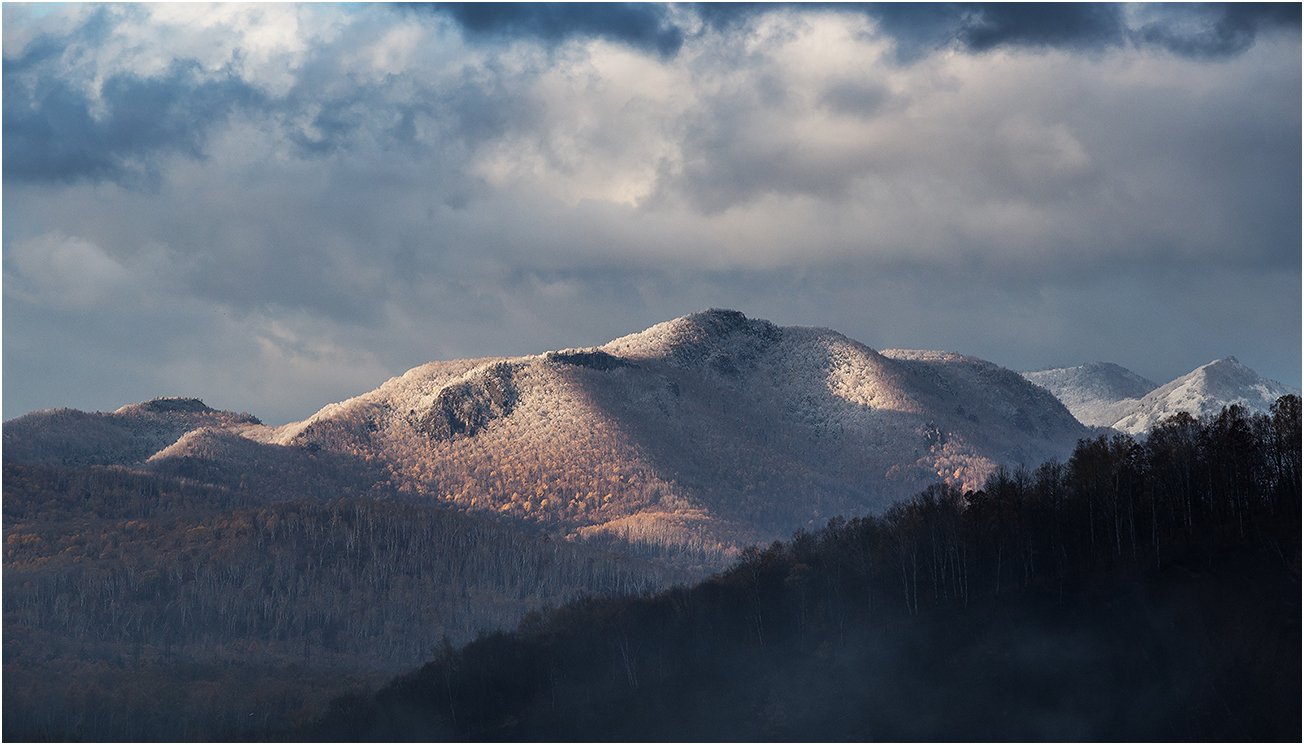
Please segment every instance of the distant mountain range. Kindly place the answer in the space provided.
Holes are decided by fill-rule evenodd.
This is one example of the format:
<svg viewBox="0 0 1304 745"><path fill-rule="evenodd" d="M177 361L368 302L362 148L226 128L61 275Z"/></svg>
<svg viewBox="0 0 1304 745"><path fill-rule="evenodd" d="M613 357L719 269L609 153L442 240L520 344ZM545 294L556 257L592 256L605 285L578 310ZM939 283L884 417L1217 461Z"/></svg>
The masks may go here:
<svg viewBox="0 0 1304 745"><path fill-rule="evenodd" d="M873 349L828 329L779 326L725 309L680 317L598 347L555 351L531 356L434 362L415 368L356 398L327 406L304 421L271 428L248 415L214 411L193 399L161 399L103 414L58 410L32 413L5 423L5 459L54 465L119 464L230 485L254 482L271 491L346 485L351 493L381 481L414 498L513 516L578 535L605 534L638 542L716 549L785 536L797 528L821 525L834 515L873 512L940 479L975 489L998 464L1029 464L1066 455L1088 431L1051 395L1010 370L976 358L941 352Z"/></svg>
<svg viewBox="0 0 1304 745"><path fill-rule="evenodd" d="M1088 363L1074 367L1056 368L1022 373L1026 378L1050 391L1084 424L1089 426L1110 427L1134 435L1144 433L1164 418L1183 412L1199 417L1216 414L1228 405L1240 404L1252 412L1266 412L1279 397L1295 391L1280 383L1263 377L1233 357L1226 357L1208 363L1161 386L1115 364L1103 362Z"/></svg>

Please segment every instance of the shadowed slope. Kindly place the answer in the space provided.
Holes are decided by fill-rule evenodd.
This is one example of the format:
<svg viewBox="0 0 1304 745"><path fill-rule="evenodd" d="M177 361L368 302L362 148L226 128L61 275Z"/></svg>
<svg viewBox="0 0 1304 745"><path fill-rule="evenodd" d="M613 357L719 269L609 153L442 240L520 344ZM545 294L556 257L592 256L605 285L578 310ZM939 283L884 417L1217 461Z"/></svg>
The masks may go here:
<svg viewBox="0 0 1304 745"><path fill-rule="evenodd" d="M1123 416L1129 401L1144 396L1159 385L1114 363L1094 362L1072 367L1047 369L1022 373L1024 377L1050 391L1082 422L1089 426L1110 426Z"/></svg>

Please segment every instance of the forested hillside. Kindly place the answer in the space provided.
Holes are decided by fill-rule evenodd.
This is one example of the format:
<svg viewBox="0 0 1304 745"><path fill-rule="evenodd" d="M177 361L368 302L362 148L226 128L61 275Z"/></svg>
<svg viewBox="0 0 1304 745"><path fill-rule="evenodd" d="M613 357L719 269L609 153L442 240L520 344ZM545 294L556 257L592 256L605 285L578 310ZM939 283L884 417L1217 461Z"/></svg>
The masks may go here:
<svg viewBox="0 0 1304 745"><path fill-rule="evenodd" d="M315 714L326 699L364 683L375 683L426 658L445 638L462 643L482 630L510 627L530 608L561 603L580 594L637 593L693 577L599 540L568 541L545 535L527 525L390 500L384 494L268 502L262 492L112 467L66 468L5 464L5 565L4 577L4 739L212 739ZM677 565L688 566L703 557L676 556Z"/></svg>
<svg viewBox="0 0 1304 745"><path fill-rule="evenodd" d="M825 529L748 553L734 568L698 586L641 597L585 601L527 619L516 633L487 635L461 649L446 647L434 661L373 695L340 699L325 719L293 737L422 740L1296 740L1300 733L1300 399L1287 395L1264 416L1234 406L1201 421L1183 414L1164 421L1143 442L1124 435L1082 441L1066 463L995 473L978 492L938 485L878 516L832 521Z"/></svg>

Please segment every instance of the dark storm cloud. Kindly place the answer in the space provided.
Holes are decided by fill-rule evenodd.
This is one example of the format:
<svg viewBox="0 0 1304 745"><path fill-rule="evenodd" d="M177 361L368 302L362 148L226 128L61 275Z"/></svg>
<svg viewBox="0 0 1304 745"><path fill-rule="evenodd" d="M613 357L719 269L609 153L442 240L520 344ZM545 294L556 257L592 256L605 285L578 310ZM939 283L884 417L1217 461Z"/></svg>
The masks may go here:
<svg viewBox="0 0 1304 745"><path fill-rule="evenodd" d="M1213 3L1209 4L1184 4L1165 7L1167 18L1145 22L1134 32L1133 37L1138 43L1157 46L1184 57L1208 59L1216 59L1241 53L1253 45L1259 33L1279 29L1294 30L1298 33L1301 17L1299 3Z"/></svg>
<svg viewBox="0 0 1304 745"><path fill-rule="evenodd" d="M1127 44L1159 48L1183 57L1215 59L1240 54L1252 46L1260 32L1300 27L1300 7L1293 3L1209 3L1142 5L1136 11L1146 19L1134 28L1128 19L1126 6L1120 4L1032 3L939 3L928 10L901 4L868 6L865 12L877 20L886 32L910 45L937 39L942 29L970 52L980 53L1003 47L1041 48L1085 52L1097 52Z"/></svg>
<svg viewBox="0 0 1304 745"><path fill-rule="evenodd" d="M684 41L684 31L668 17L667 6L654 3L440 3L423 6L435 12L446 13L472 38L528 39L554 45L572 39L601 38L665 56L671 56L678 52Z"/></svg>
<svg viewBox="0 0 1304 745"><path fill-rule="evenodd" d="M1170 4L1141 6L1145 20L1134 29L1128 22L1123 4L1071 3L706 3L693 6L705 25L716 31L734 31L753 17L767 13L823 11L865 15L897 43L897 58L907 62L952 43L969 52L982 53L1001 48L1035 48L1085 52L1096 52L1129 44L1160 48L1179 56L1210 59L1237 55L1252 46L1260 32L1300 27L1300 6L1294 3L1248 3Z"/></svg>
<svg viewBox="0 0 1304 745"><path fill-rule="evenodd" d="M1098 49L1122 43L1124 35L1121 6L1071 3L995 3L975 6L971 10L963 6L954 6L961 20L957 30L958 39L971 51L981 52L1004 46L1043 47L1073 50Z"/></svg>
<svg viewBox="0 0 1304 745"><path fill-rule="evenodd" d="M165 74L151 78L119 73L105 80L101 89L103 115L92 114L93 103L82 89L52 75L20 75L25 65L4 69L4 177L7 182L69 182L84 178L134 181L151 180L156 174L155 158L161 154L179 153L196 158L202 157L208 132L235 110L260 103L261 95L237 77L200 81L195 65L177 61ZM45 55L45 47L35 47Z"/></svg>
<svg viewBox="0 0 1304 745"><path fill-rule="evenodd" d="M897 58L907 62L953 42L969 52L980 53L1004 47L1039 48L1094 52L1130 43L1158 47L1182 56L1213 58L1238 54L1251 46L1260 30L1299 25L1299 6L1294 4L1177 4L1146 8L1149 19L1136 29L1127 24L1123 4L1070 3L743 3L700 3L688 5L706 28L718 33L735 31L756 16L780 12L795 13L832 12L865 15L897 43ZM575 38L603 38L669 57L679 52L688 31L668 14L667 6L652 4L449 3L425 6L450 17L473 38L527 38L554 44Z"/></svg>
<svg viewBox="0 0 1304 745"><path fill-rule="evenodd" d="M1120 6L1108 4L1048 3L775 3L707 3L694 6L705 24L715 30L735 29L754 16L768 13L821 11L864 15L874 20L882 32L893 38L901 48L904 57L911 59L954 41L971 51L982 52L1001 46L1035 46L1068 49L1090 49L1121 43L1125 37Z"/></svg>

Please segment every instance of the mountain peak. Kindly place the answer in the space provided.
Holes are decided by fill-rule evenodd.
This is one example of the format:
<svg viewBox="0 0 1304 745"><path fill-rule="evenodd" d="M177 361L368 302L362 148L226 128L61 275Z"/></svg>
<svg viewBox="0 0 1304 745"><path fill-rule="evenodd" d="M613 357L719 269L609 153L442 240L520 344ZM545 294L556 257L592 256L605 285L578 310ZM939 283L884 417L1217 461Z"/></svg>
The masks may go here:
<svg viewBox="0 0 1304 745"><path fill-rule="evenodd" d="M197 414L210 413L216 411L197 398L189 397L158 397L142 402L125 405L116 410L116 414L144 413L165 414L176 413Z"/></svg>
<svg viewBox="0 0 1304 745"><path fill-rule="evenodd" d="M1113 425L1117 429L1134 434L1143 433L1164 418L1183 411L1198 417L1217 414L1222 408L1232 404L1243 405L1252 412L1265 412L1281 396L1291 391L1281 383L1263 377L1232 356L1214 360L1156 389L1132 404L1129 411Z"/></svg>
<svg viewBox="0 0 1304 745"><path fill-rule="evenodd" d="M1229 404L1242 404L1252 411L1266 411L1278 397L1291 391L1280 383L1264 378L1233 356L1226 356L1208 362L1161 386L1112 363L1100 362L1022 373L1025 377L1055 394L1082 423L1089 425L1111 427L1132 434L1142 434L1165 417L1184 412L1197 416L1213 415Z"/></svg>
<svg viewBox="0 0 1304 745"><path fill-rule="evenodd" d="M1083 364L1077 367L1083 370L1135 376L1136 374L1124 367L1116 363L1107 361L1097 361Z"/></svg>
<svg viewBox="0 0 1304 745"><path fill-rule="evenodd" d="M686 329L692 329L706 335L721 338L734 334L768 335L779 327L765 319L750 319L740 311L729 309L711 308L706 310L689 314L668 322Z"/></svg>
<svg viewBox="0 0 1304 745"><path fill-rule="evenodd" d="M1242 363L1234 356L1227 356L1213 360L1197 368L1196 371L1221 369L1254 372Z"/></svg>
<svg viewBox="0 0 1304 745"><path fill-rule="evenodd" d="M767 320L749 318L739 310L711 308L657 324L643 331L619 338L605 345L604 350L622 357L671 359L681 364L692 365L720 355L740 354L747 359L753 357L782 337L783 332L781 328Z"/></svg>
<svg viewBox="0 0 1304 745"><path fill-rule="evenodd" d="M743 312L733 309L712 307L705 310L692 313L682 317L685 319L717 319L720 321L735 324L742 324L749 320Z"/></svg>
<svg viewBox="0 0 1304 745"><path fill-rule="evenodd" d="M1229 356L1214 360L1199 367L1177 380L1182 381L1198 381L1206 393L1217 396L1234 398L1243 395L1243 389L1270 382L1260 376L1257 372L1240 362L1234 357Z"/></svg>

